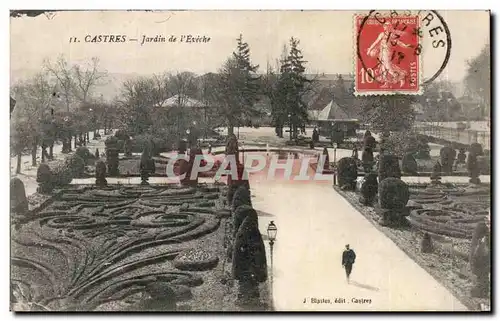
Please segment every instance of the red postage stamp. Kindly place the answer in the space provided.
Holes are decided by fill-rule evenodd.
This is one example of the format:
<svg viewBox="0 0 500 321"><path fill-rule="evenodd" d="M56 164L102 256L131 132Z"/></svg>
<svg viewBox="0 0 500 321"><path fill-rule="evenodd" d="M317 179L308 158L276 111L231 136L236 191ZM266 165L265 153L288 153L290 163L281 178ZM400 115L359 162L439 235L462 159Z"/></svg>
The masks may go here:
<svg viewBox="0 0 500 321"><path fill-rule="evenodd" d="M355 16L355 50L356 60L355 71L355 94L360 95L403 94L421 94L421 67L420 56L422 49L420 39L419 16L396 17L377 15L372 16Z"/></svg>

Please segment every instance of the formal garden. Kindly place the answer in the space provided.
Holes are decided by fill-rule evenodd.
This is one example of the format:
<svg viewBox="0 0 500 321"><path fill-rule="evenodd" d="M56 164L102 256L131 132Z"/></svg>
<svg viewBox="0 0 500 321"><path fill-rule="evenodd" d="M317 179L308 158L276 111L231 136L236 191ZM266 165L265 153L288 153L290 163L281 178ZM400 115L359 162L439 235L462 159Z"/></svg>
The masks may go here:
<svg viewBox="0 0 500 321"><path fill-rule="evenodd" d="M378 148L375 140L367 131L363 145L361 159L346 157L339 160L336 167L337 183L334 188L351 203L354 207L392 240L416 262L447 288L470 309L477 310L481 305L490 306L490 230L491 188L489 183L482 183L479 178L480 174L489 173L489 156L485 154L480 144L472 144L467 150L467 156L463 147L457 152L451 145L443 146L440 150L439 157L430 157L424 137L420 141L408 138L396 145L393 141L382 138ZM428 182L404 182L405 176L429 176ZM465 175L469 176L469 182L459 183L442 182L445 176L448 180ZM430 166L418 166L422 159ZM376 148L379 153L377 157L372 156Z"/></svg>
<svg viewBox="0 0 500 321"><path fill-rule="evenodd" d="M179 169L187 178L178 184L150 185L147 181L149 175L154 173L155 167L149 154L143 153L137 163L142 180L140 185L108 185L106 179L116 168L109 160L105 163L81 147L60 166L52 169L45 164L40 165L37 178L39 184L38 193L27 198L22 181L14 177L11 182L12 260L11 299L16 310L57 311L216 311L271 310L265 247L258 226L257 213L252 207L248 180L243 179L243 166L238 162L238 177L228 176L228 183L202 184L189 176L193 165L192 161L186 162ZM95 184L69 185L70 181L81 174L84 167L95 162ZM226 154L238 155L237 139L233 134L228 140ZM191 155L196 155L196 149L191 149Z"/></svg>

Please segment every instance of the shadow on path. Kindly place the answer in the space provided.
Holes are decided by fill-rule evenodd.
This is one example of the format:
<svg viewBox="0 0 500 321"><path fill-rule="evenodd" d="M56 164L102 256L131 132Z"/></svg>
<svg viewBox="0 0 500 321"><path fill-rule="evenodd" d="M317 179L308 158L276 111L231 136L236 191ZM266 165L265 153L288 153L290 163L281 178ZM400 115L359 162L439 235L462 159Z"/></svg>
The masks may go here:
<svg viewBox="0 0 500 321"><path fill-rule="evenodd" d="M377 293L380 289L379 288L364 284L356 282L357 281L350 281L350 284L356 286L360 288L366 289L372 291L376 291Z"/></svg>
<svg viewBox="0 0 500 321"><path fill-rule="evenodd" d="M256 210L258 216L274 217L276 215L274 215L270 213L258 210Z"/></svg>

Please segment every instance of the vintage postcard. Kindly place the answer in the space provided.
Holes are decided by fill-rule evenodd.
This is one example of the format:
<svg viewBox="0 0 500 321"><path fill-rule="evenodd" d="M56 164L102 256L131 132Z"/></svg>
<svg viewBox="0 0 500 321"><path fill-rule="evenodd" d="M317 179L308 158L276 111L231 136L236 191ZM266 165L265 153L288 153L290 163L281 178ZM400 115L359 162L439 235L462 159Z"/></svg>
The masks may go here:
<svg viewBox="0 0 500 321"><path fill-rule="evenodd" d="M491 140L490 11L415 10L361 11L189 11L134 10L112 11L11 10L10 15L10 213L11 239L10 309L17 312L28 311L333 311L491 311Z"/></svg>

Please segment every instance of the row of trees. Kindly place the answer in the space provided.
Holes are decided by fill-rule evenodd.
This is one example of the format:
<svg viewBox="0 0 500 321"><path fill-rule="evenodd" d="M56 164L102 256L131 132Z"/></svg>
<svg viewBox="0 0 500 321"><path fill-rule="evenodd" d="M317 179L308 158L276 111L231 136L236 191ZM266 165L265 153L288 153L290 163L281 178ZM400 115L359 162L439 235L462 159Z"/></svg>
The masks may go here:
<svg viewBox="0 0 500 321"><path fill-rule="evenodd" d="M252 64L250 48L241 35L236 39L236 49L223 63L216 73L208 73L199 77L189 72L170 74L165 73L148 77L142 77L127 81L123 84L121 95L116 99L122 125L134 134L152 133L157 134L174 125L176 133L181 133L190 126L191 120L183 109L170 111L166 120L165 113L154 112L157 107L162 107L167 98L174 96L178 99L177 105L182 107L190 97L217 111L204 126L211 127L227 126L229 134L234 134L234 127L255 125L255 121L265 116L264 111L256 107L256 104L267 96L271 102L273 123L282 137L285 125L291 127L292 136L298 135L298 130L307 123L307 107L302 97L312 89L311 81L305 77L305 61L299 48L299 39L291 38L289 42L289 50L283 54L276 69L269 69L266 75L258 75L259 66Z"/></svg>
<svg viewBox="0 0 500 321"><path fill-rule="evenodd" d="M11 95L16 99L16 105L11 115L11 154L17 155L17 172L20 172L21 155L30 150L32 157L32 165L35 166L38 148L42 147L42 163L47 158L53 158L53 149L55 142L59 140L63 143L63 152L69 152L71 148L71 142L73 137L83 142L88 139L88 131L95 130L99 128L110 128L113 114L112 106L96 96L95 90L106 77L106 72L99 70L99 60L95 57L85 64L80 64L69 65L65 59L61 57L54 62L48 60L44 61L42 71L31 78L14 84L11 89Z"/></svg>

